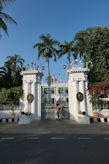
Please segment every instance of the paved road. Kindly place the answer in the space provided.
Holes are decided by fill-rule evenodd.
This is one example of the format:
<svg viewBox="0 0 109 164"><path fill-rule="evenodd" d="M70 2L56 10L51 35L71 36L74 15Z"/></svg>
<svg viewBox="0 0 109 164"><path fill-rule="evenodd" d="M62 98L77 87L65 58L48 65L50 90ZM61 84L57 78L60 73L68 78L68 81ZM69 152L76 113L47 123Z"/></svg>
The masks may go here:
<svg viewBox="0 0 109 164"><path fill-rule="evenodd" d="M105 135L77 134L52 134L36 135L30 134L32 135L22 134L0 134L0 163L3 164L62 164L67 164L65 163L72 164L109 164L109 135Z"/></svg>
<svg viewBox="0 0 109 164"><path fill-rule="evenodd" d="M78 125L73 122L69 120L63 121L54 121L47 120L43 121L36 121L29 125L19 125L15 123L0 124L0 164L59 164L67 164L65 163L72 164L109 164L109 124L101 124L82 125Z"/></svg>

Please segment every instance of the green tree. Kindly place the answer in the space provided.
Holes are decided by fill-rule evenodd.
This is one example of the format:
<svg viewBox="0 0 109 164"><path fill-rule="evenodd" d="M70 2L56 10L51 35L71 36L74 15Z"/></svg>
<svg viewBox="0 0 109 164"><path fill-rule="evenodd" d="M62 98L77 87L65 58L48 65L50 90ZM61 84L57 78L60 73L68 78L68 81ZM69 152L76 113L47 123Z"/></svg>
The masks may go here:
<svg viewBox="0 0 109 164"><path fill-rule="evenodd" d="M0 103L10 106L11 104L11 109L13 112L13 116L14 114L14 105L20 104L19 103L19 98L21 98L23 94L23 90L21 85L20 87L16 87L8 89L4 88L3 87L0 91Z"/></svg>
<svg viewBox="0 0 109 164"><path fill-rule="evenodd" d="M48 85L50 85L50 77L49 62L49 58L50 58L54 57L54 61L56 61L56 57L58 53L58 49L57 51L56 46L57 45L61 44L56 40L53 40L50 35L50 34L45 35L47 36L42 35L41 34L40 39L42 42L36 44L32 47L34 48L38 47L38 59L39 61L40 57L42 57L46 59L48 72Z"/></svg>
<svg viewBox="0 0 109 164"><path fill-rule="evenodd" d="M5 74L6 69L4 67L0 67L0 77L3 77Z"/></svg>
<svg viewBox="0 0 109 164"><path fill-rule="evenodd" d="M20 55L14 54L14 56L7 56L7 60L8 59L5 63L4 66L8 68L9 68L14 72L18 71L20 69L21 71L24 67L23 66L24 60Z"/></svg>
<svg viewBox="0 0 109 164"><path fill-rule="evenodd" d="M1 67L0 70L0 88L9 88L14 84L12 83L11 70L10 69L5 67Z"/></svg>
<svg viewBox="0 0 109 164"><path fill-rule="evenodd" d="M4 8L4 6L6 6L8 2L12 2L16 0L0 0L0 29L2 29L7 35L8 33L8 29L7 22L11 22L12 23L17 24L15 20L7 14L3 12ZM1 38L1 33L0 36Z"/></svg>
<svg viewBox="0 0 109 164"><path fill-rule="evenodd" d="M74 41L73 47L74 49L74 53L77 55L83 56L85 64L86 64L86 62L90 61L92 62L92 66L88 75L89 82L102 82L104 78L108 72L109 68L109 28L107 27L95 27L91 28L87 28L86 30L78 32L75 36L73 41Z"/></svg>
<svg viewBox="0 0 109 164"><path fill-rule="evenodd" d="M24 70L24 65L23 67L24 59L19 55L14 54L16 55L12 56L7 56L7 60L8 59L4 64L4 68L3 66L0 70L0 88L8 88L20 86L22 85L22 76L20 74L21 71Z"/></svg>
<svg viewBox="0 0 109 164"><path fill-rule="evenodd" d="M14 56L7 56L7 60L8 59L5 63L4 66L10 70L11 72L12 82L12 86L14 87L23 85L22 84L22 76L20 74L21 71L24 70L24 65L23 67L24 59L19 55L15 54Z"/></svg>
<svg viewBox="0 0 109 164"><path fill-rule="evenodd" d="M71 42L64 41L64 44L62 44L58 47L60 47L59 56L60 59L64 54L67 54L67 58L69 63L69 68L70 66L71 60L70 59L72 54L73 56L73 51L74 51L72 46L73 44L72 40Z"/></svg>
<svg viewBox="0 0 109 164"><path fill-rule="evenodd" d="M9 103L14 104L18 103L19 99L23 94L23 91L22 86L18 86L20 87L14 87L9 89L3 88L0 90L0 102L4 103L11 102Z"/></svg>
<svg viewBox="0 0 109 164"><path fill-rule="evenodd" d="M85 31L81 31L76 34L73 41L73 51L75 56L77 57L79 54L81 58L82 56L87 57L83 55L86 54L87 46L86 47L87 43L87 39L88 35L87 30Z"/></svg>

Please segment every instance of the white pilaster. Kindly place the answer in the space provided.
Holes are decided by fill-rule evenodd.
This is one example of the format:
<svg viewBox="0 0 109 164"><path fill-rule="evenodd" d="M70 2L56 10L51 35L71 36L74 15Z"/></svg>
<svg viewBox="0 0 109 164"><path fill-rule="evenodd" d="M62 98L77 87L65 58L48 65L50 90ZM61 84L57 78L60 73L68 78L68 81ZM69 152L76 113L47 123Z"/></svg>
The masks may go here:
<svg viewBox="0 0 109 164"><path fill-rule="evenodd" d="M33 80L32 87L32 93L34 97L34 99L32 103L31 104L31 112L32 114L36 114L36 106L37 98L36 94L37 96L36 91L37 93L36 88L36 84Z"/></svg>
<svg viewBox="0 0 109 164"><path fill-rule="evenodd" d="M74 90L73 94L74 102L73 100L74 108L74 113L76 116L79 112L78 105L77 97L76 96L78 91L77 88L77 81L72 82L74 83L73 86L73 90Z"/></svg>
<svg viewBox="0 0 109 164"><path fill-rule="evenodd" d="M79 82L79 92L80 92L84 95L85 87L84 89L84 87L85 85L83 80ZM80 111L82 112L86 112L85 105L85 95L83 99L84 100L80 102Z"/></svg>
<svg viewBox="0 0 109 164"><path fill-rule="evenodd" d="M29 82L25 81L23 86L24 94L24 103L25 101L24 106L24 112L27 113L28 111L28 103L27 99L28 91L28 83Z"/></svg>
<svg viewBox="0 0 109 164"><path fill-rule="evenodd" d="M70 119L74 119L75 121L75 118L78 114L78 106L76 96L77 92L77 88L76 85L77 87L77 82L72 79L70 79L68 83L68 89L69 103L69 107Z"/></svg>
<svg viewBox="0 0 109 164"><path fill-rule="evenodd" d="M40 120L41 118L41 86L39 82L37 85L38 99L37 103L38 101L37 108L37 115L38 117L36 118Z"/></svg>

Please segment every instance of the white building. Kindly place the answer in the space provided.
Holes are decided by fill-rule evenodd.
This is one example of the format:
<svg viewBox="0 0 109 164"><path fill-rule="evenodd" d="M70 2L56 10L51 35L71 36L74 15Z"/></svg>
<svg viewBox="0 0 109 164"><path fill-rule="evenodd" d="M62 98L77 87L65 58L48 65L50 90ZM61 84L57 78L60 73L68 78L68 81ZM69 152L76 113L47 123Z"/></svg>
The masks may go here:
<svg viewBox="0 0 109 164"><path fill-rule="evenodd" d="M49 93L50 95L50 104L55 105L57 104L55 103L63 102L68 105L68 83L62 82L55 82L51 84L49 88L47 84L41 84L41 88L42 88L41 92L42 96L42 105L46 105L47 104L47 100L49 97Z"/></svg>
<svg viewBox="0 0 109 164"><path fill-rule="evenodd" d="M69 117L69 111L68 94L68 83L62 82L56 82L52 83L49 87L47 84L41 84L41 105L42 115L42 119L46 119L48 118L55 119L56 117L56 109L55 111L56 104L59 104L63 110L64 118L68 119Z"/></svg>

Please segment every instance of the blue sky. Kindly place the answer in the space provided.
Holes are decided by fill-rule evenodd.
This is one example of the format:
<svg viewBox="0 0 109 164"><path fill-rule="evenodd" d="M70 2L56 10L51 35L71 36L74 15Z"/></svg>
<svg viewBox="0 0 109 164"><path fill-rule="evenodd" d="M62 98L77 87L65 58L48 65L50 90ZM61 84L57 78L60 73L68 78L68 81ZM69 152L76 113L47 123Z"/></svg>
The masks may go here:
<svg viewBox="0 0 109 164"><path fill-rule="evenodd" d="M0 66L3 66L4 61L6 61L6 56L17 54L21 55L25 60L25 65L32 62L36 62L36 64L42 63L45 67L44 75L43 81L46 77L47 69L46 65L45 60L41 59L41 61L37 61L37 49L33 49L34 44L40 41L39 36L43 34L45 35L50 33L51 37L58 40L62 43L66 40L67 41L71 41L76 33L89 27L100 26L104 27L105 26L109 26L109 0L16 0L16 2L12 4L8 5L8 6L5 10L6 14L7 13L11 16L17 21L18 25L10 24L8 22L8 26L9 38L2 32L2 37L0 40ZM62 79L67 82L66 70L63 69L63 65L67 63L66 55L57 62L53 62L53 60L50 61L50 67L51 67L50 71L52 76L56 76L58 79ZM60 77L59 75L60 72Z"/></svg>

